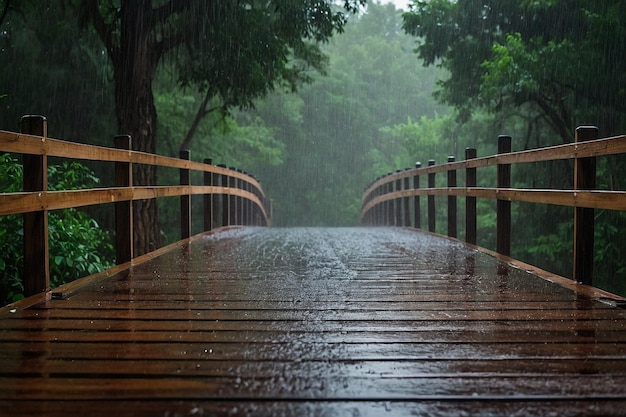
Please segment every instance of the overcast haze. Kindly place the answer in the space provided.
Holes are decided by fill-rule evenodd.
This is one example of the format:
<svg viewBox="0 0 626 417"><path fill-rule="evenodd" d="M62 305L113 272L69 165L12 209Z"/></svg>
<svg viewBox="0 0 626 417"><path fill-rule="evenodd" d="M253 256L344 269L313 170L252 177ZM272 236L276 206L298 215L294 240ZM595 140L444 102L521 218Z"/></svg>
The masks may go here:
<svg viewBox="0 0 626 417"><path fill-rule="evenodd" d="M397 7L395 8L406 10L404 11L408 11L408 4L410 0L385 0L383 1L379 1L382 3L392 3Z"/></svg>

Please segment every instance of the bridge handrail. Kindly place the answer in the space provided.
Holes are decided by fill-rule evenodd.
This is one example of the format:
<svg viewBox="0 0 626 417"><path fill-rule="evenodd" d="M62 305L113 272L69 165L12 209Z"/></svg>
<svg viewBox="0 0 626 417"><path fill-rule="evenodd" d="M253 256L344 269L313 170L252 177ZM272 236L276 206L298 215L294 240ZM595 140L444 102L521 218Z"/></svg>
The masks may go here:
<svg viewBox="0 0 626 417"><path fill-rule="evenodd" d="M179 159L130 150L130 135L117 135L115 139L117 149L83 144L47 137L47 122L44 116L25 116L22 120L22 133L0 130L0 151L23 155L24 192L0 193L0 215L24 215L25 245L24 250L24 296L50 291L48 248L47 211L114 203L116 216L116 263L120 264L131 261L134 257L133 250L132 201L177 196L181 198L181 239L189 238L191 233L191 195L204 195L204 230L210 230L213 226L244 225L256 225L267 226L270 222L270 208L260 184L256 178L240 170L213 165L208 159L203 163L190 161L188 151L182 151ZM109 162L115 163L116 186L75 190L49 191L47 181L47 157L58 157L73 160L83 160ZM166 186L138 186L133 184L131 167L135 164L140 164L180 169L180 185ZM192 185L189 174L193 171L204 173L204 185ZM35 236L25 236L32 232Z"/></svg>
<svg viewBox="0 0 626 417"><path fill-rule="evenodd" d="M503 164L527 163L600 156L607 156L626 153L626 134L612 137L604 138L582 143L573 143L515 152L507 154L501 154L431 166L410 169L386 175L375 181L366 188L363 198L364 203L371 198L372 191L381 186L400 179L411 178L417 175L424 175L470 168L478 168Z"/></svg>
<svg viewBox="0 0 626 417"><path fill-rule="evenodd" d="M581 126L576 131L576 142L567 144L510 153L510 137L501 135L498 154L476 159L476 149L467 148L464 161L456 161L451 156L446 164L435 165L432 159L425 168L418 162L414 168L391 173L377 179L365 189L362 199L360 224L407 226L421 228L419 196L428 196L428 231L435 232L435 196L448 196L448 235L456 238L456 197L466 197L466 242L476 245L476 198L498 200L497 216L496 251L505 256L510 256L510 202L526 202L575 207L574 262L573 276L576 281L591 285L593 266L593 209L602 209L626 211L626 191L595 190L595 157L626 154L626 135L597 139L597 127ZM510 165L517 164L561 160L574 159L574 185L572 189L543 189L511 188L510 183ZM496 187L478 187L476 183L476 169L497 165L498 170ZM448 172L448 187L435 187L435 174ZM466 187L456 186L456 172L462 169L466 171ZM428 187L420 187L419 179L423 176L428 176Z"/></svg>

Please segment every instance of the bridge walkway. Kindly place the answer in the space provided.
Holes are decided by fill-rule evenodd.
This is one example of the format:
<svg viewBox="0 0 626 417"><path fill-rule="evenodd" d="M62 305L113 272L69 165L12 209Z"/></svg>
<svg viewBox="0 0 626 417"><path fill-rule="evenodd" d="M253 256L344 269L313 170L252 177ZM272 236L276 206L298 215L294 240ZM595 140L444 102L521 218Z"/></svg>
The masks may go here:
<svg viewBox="0 0 626 417"><path fill-rule="evenodd" d="M89 283L62 299L54 299L26 308L3 309L0 315L0 415L179 416L249 415L253 416L304 415L396 416L423 415L622 415L626 407L626 310L594 297L602 292L574 290L511 265L458 242L409 229L391 228L300 229L262 228L236 228L205 235L110 277Z"/></svg>

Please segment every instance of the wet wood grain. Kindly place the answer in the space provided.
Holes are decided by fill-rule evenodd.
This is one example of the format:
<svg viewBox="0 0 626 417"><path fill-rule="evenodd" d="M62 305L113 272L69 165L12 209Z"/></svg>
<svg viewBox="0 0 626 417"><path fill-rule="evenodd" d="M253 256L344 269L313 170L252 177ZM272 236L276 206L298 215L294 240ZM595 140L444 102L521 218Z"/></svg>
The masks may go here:
<svg viewBox="0 0 626 417"><path fill-rule="evenodd" d="M601 300L594 300L459 244L408 229L233 229L202 238L107 278L89 283L65 299L45 301L26 309L4 310L0 319L0 415L355 415L366 416L395 415L622 415L626 400L626 311Z"/></svg>

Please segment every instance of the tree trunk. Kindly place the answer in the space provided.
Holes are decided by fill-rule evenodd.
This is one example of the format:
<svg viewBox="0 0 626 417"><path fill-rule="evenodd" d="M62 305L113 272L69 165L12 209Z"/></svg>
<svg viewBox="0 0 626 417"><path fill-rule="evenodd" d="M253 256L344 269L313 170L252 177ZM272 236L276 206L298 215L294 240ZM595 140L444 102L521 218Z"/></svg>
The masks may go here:
<svg viewBox="0 0 626 417"><path fill-rule="evenodd" d="M156 51L153 27L151 23L151 2L122 2L121 13L121 38L119 54L114 58L116 112L119 134L131 134L133 150L151 153L156 153L156 132L157 118L152 89L152 84L159 57ZM134 202L134 252L136 256L149 252L162 246L156 200L142 200ZM156 185L157 172L155 167L139 165L133 168L133 184L139 186Z"/></svg>

